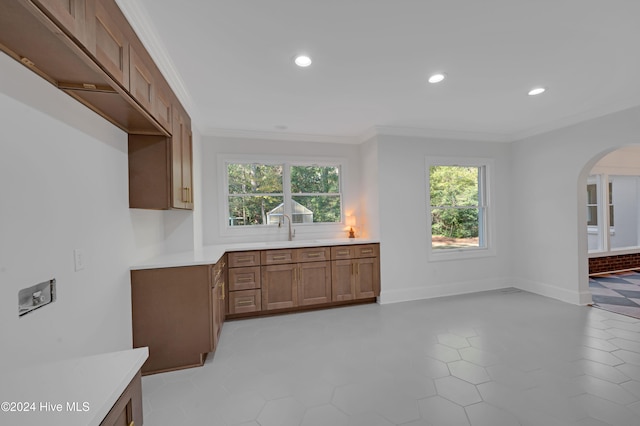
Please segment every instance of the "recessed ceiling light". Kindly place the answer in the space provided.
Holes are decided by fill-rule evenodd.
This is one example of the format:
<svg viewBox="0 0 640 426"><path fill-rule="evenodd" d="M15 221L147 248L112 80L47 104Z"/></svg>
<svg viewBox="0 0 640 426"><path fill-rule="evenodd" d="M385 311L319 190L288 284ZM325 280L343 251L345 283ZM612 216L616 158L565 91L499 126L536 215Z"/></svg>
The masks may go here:
<svg viewBox="0 0 640 426"><path fill-rule="evenodd" d="M311 65L312 61L310 57L306 55L297 55L294 60L295 64L300 67L307 67Z"/></svg>
<svg viewBox="0 0 640 426"><path fill-rule="evenodd" d="M438 83L442 81L446 78L446 74L442 73L437 73L432 75L431 75L428 80L429 83Z"/></svg>
<svg viewBox="0 0 640 426"><path fill-rule="evenodd" d="M530 90L528 93L529 96L533 96L538 95L546 91L547 90L543 87L538 87Z"/></svg>

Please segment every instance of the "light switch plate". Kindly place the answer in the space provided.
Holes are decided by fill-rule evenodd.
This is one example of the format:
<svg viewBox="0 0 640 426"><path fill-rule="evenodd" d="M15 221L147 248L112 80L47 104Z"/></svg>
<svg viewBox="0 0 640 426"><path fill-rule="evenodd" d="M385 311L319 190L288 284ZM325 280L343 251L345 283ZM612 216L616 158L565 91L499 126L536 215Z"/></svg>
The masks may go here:
<svg viewBox="0 0 640 426"><path fill-rule="evenodd" d="M83 250L79 249L75 249L74 252L74 261L75 271L79 271L85 269L84 254Z"/></svg>

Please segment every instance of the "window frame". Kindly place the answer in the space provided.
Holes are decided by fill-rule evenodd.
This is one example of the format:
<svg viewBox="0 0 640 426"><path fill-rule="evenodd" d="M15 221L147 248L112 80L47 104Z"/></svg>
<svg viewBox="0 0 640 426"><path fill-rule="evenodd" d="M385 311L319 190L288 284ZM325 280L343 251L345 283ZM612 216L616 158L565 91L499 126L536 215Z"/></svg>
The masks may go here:
<svg viewBox="0 0 640 426"><path fill-rule="evenodd" d="M616 249L611 247L611 236L615 236L615 222L613 226L610 222L615 221L615 208L612 197L613 189L613 182L610 176L616 176L608 173L596 173L598 174L589 175L587 179L587 186L592 185L596 185L596 194L598 221L597 225L591 225L587 224L587 234L594 235L599 235L600 248L596 249L588 249L588 255L595 257L606 255L611 255L611 253L620 254L625 251L630 251L626 248L622 248ZM608 225L608 232L603 231ZM586 203L587 208L592 204ZM603 182L608 183L603 186Z"/></svg>
<svg viewBox="0 0 640 426"><path fill-rule="evenodd" d="M493 205L493 193L492 189L494 161L488 158L472 157L449 157L427 156L425 160L425 183L427 227L427 257L429 261L459 260L495 256L496 252L494 241L495 223L495 217ZM485 170L478 179L479 193L478 209L480 218L479 223L479 240L485 243L483 247L470 247L446 249L434 249L432 243L432 222L431 209L438 206L431 206L430 179L430 168L434 166L445 166L476 167Z"/></svg>
<svg viewBox="0 0 640 426"><path fill-rule="evenodd" d="M229 222L229 195L229 186L227 164L242 163L248 164L253 163L283 166L283 198L285 214L291 215L293 195L299 195L291 193L291 175L290 170L292 166L306 166L339 167L339 192L335 194L339 198L340 208L340 222L293 223L292 225L299 229L301 234L309 234L342 231L345 225L345 185L344 178L348 165L346 158L338 157L322 157L282 156L235 154L219 154L217 163L218 167L218 180L222 186L218 187L219 195L218 209L219 215L218 222L221 236L233 236L237 237L248 236L266 236L271 235L278 230L278 224L270 224L231 226Z"/></svg>

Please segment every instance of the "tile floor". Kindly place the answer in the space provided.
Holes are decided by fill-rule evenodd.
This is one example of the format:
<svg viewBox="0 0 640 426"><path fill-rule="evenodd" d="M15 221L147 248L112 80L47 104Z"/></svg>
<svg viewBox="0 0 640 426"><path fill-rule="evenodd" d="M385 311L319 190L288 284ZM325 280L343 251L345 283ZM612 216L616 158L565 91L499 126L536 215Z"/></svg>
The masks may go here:
<svg viewBox="0 0 640 426"><path fill-rule="evenodd" d="M595 305L603 309L634 317L640 319L640 272L631 271L628 272L590 277L589 285L593 301Z"/></svg>
<svg viewBox="0 0 640 426"><path fill-rule="evenodd" d="M224 324L219 351L203 367L143 377L145 426L183 425L242 426L321 426L534 425L555 426L640 425L640 320L593 308L576 306L513 289L381 306L375 304L281 316L230 322Z"/></svg>

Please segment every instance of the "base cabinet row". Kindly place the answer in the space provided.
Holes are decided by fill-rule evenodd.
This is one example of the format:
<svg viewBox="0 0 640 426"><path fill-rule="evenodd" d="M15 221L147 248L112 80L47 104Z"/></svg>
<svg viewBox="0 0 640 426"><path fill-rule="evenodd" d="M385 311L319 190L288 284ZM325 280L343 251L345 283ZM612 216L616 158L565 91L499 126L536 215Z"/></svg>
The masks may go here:
<svg viewBox="0 0 640 426"><path fill-rule="evenodd" d="M333 303L355 301L374 298L380 294L379 255L379 244L367 244L363 245L272 250L229 253L229 297L228 312L229 316L280 310L292 310L319 305L329 305Z"/></svg>

